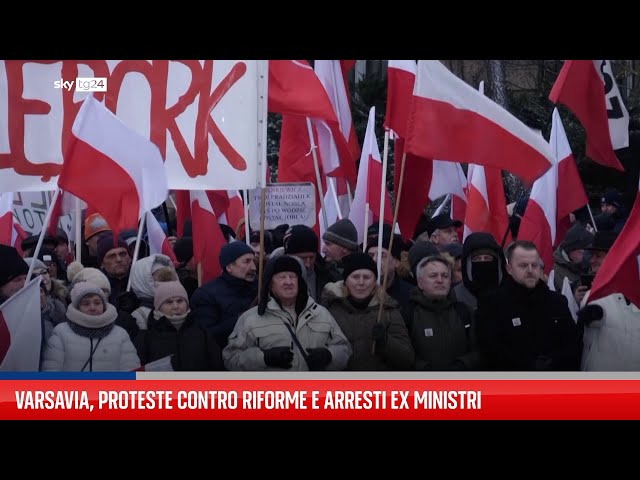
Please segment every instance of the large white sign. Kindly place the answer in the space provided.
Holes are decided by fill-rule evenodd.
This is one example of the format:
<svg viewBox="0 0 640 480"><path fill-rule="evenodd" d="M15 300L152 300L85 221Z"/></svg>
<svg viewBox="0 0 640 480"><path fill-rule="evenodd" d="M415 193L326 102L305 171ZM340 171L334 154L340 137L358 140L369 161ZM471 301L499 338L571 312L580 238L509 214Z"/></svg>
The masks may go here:
<svg viewBox="0 0 640 480"><path fill-rule="evenodd" d="M268 230L283 224L294 225L301 224L312 228L315 224L317 216L315 202L316 195L313 183L295 183L280 183L267 185L265 189L265 221L264 228ZM261 189L255 189L250 192L249 208L250 212L250 225L253 230L260 230Z"/></svg>
<svg viewBox="0 0 640 480"><path fill-rule="evenodd" d="M75 117L86 95L91 94L101 101L126 124L157 145L165 161L170 189L251 189L262 185L266 164L267 61L221 60L93 60L87 61L65 60L19 61L0 61L0 191L38 191L55 189Z"/></svg>

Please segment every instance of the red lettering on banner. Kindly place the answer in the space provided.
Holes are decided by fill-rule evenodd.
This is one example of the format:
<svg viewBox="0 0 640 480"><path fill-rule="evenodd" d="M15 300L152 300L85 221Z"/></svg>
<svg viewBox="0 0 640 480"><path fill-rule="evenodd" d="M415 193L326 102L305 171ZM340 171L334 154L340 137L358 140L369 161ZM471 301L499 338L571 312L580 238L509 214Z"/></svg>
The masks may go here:
<svg viewBox="0 0 640 480"><path fill-rule="evenodd" d="M208 173L208 135L210 135L222 154L234 169L242 171L247 168L246 162L223 134L211 117L211 113L225 95L246 73L247 68L244 62L237 62L211 94L214 61L206 60L202 66L198 60L174 60L190 69L191 80L186 91L182 94L174 105L166 107L169 60L155 60L151 63L141 60L126 60L119 62L110 73L106 60L92 60L86 61L62 60L61 79L74 81L78 76L78 65L86 65L92 70L94 76L107 78L108 92L94 92L95 99L104 100L108 109L115 113L124 77L130 73L139 73L145 77L150 86L150 140L159 147L162 157L166 159L167 133L169 134L186 173L193 178ZM58 163L31 163L25 156L25 119L27 115L49 115L52 107L43 100L23 99L24 76L23 68L26 63L49 64L59 63L59 59L40 61L5 61L8 93L8 129L10 153L0 154L0 169L13 168L17 174L40 176L44 183L60 173L62 165ZM64 153L69 140L73 123L82 103L74 101L74 91L61 88L63 110L61 146ZM199 94L194 128L193 155L191 154L186 140L180 131L176 120L195 100Z"/></svg>
<svg viewBox="0 0 640 480"><path fill-rule="evenodd" d="M22 98L24 85L23 78L23 66L30 61L5 61L8 97L7 105L8 111L8 133L10 153L0 153L0 169L11 168L17 173L23 175L34 175L41 176L44 182L49 181L53 176L57 176L61 170L61 164L55 163L45 163L39 164L31 163L26 157L24 145L25 133L25 116L30 115L47 115L51 110L51 106L42 100L26 99ZM41 61L35 63L51 64L57 61Z"/></svg>

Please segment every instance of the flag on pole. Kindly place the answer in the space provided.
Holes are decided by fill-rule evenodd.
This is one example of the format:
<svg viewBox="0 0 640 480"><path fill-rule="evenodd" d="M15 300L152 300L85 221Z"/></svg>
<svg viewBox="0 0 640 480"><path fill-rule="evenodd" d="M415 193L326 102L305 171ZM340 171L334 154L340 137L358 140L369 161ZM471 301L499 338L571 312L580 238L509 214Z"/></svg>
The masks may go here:
<svg viewBox="0 0 640 480"><path fill-rule="evenodd" d="M158 221L152 212L146 212L146 222L149 251L150 254L162 254L170 258L174 265L179 265L171 246L169 243L167 238Z"/></svg>
<svg viewBox="0 0 640 480"><path fill-rule="evenodd" d="M40 284L43 276L38 275L23 288L0 305L0 371L39 371L42 336L42 325L40 305Z"/></svg>
<svg viewBox="0 0 640 480"><path fill-rule="evenodd" d="M612 72L609 60L566 60L548 96L553 103L561 103L574 113L584 128L586 136L586 155L601 165L623 171L624 169L616 156L614 149L627 147L629 143L629 115L624 105Z"/></svg>
<svg viewBox="0 0 640 480"><path fill-rule="evenodd" d="M193 246L193 253L195 262L201 265L201 276L202 284L219 276L222 272L219 262L219 254L222 246L226 243L215 214L208 197L205 191L190 191Z"/></svg>
<svg viewBox="0 0 640 480"><path fill-rule="evenodd" d="M408 127L407 152L421 157L487 166L505 170L517 176L530 185L552 166L554 158L547 142L509 112L450 72L441 62L433 60L419 60Z"/></svg>
<svg viewBox="0 0 640 480"><path fill-rule="evenodd" d="M168 195L167 178L164 163L157 146L128 127L102 104L89 95L82 104L72 127L72 132L58 183L60 188L80 198L102 215L115 233L128 228L136 228L139 220L147 212L161 204Z"/></svg>

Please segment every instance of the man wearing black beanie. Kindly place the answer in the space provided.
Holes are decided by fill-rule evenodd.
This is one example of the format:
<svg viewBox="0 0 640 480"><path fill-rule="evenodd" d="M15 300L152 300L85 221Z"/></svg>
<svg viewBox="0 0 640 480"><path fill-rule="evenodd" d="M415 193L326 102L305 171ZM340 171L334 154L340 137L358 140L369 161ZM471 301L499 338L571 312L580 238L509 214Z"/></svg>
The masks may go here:
<svg viewBox="0 0 640 480"><path fill-rule="evenodd" d="M290 256L282 255L269 260L265 269L264 281L259 304L241 315L236 324L223 351L223 358L227 369L232 371L285 370L303 371L344 370L352 352L349 342L328 310L314 301L308 294L299 262Z"/></svg>

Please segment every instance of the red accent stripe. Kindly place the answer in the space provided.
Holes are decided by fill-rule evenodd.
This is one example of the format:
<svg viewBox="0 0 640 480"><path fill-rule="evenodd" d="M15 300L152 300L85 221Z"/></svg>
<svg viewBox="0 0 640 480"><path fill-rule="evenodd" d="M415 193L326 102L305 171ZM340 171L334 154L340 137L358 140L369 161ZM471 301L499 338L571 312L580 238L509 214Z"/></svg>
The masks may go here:
<svg viewBox="0 0 640 480"><path fill-rule="evenodd" d="M534 148L491 120L473 111L459 109L448 103L414 95L412 108L409 121L407 151L424 158L444 159L461 163L471 163L503 169L518 176L527 183L531 184L549 168L550 164L546 157Z"/></svg>
<svg viewBox="0 0 640 480"><path fill-rule="evenodd" d="M112 159L75 136L71 135L68 153L65 159L62 171L58 180L58 185L63 189L70 192L83 200L101 214L113 230L115 235L120 231L126 229L137 228L140 203L135 183L126 171Z"/></svg>

